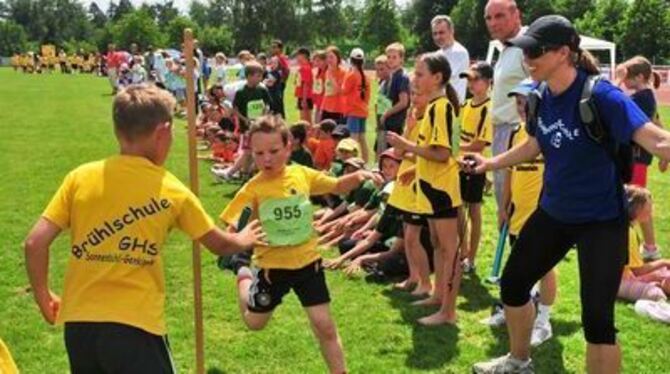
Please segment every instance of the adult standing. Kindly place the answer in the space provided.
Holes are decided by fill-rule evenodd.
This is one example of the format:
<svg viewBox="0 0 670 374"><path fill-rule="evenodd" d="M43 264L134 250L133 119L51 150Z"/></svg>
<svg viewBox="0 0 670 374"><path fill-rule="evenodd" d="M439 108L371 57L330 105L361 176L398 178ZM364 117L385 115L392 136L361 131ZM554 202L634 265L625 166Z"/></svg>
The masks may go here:
<svg viewBox="0 0 670 374"><path fill-rule="evenodd" d="M455 39L455 34L452 20L449 16L443 15L436 15L431 22L432 36L435 44L447 59L450 65L452 74L450 78L450 83L457 93L459 101L462 105L465 101L467 86L467 80L459 78L460 74L466 71L470 65L470 60L469 53L466 48Z"/></svg>
<svg viewBox="0 0 670 374"><path fill-rule="evenodd" d="M521 24L521 15L515 0L489 0L485 8L485 20L491 38L500 41L504 46L494 67L494 83L492 91L492 106L491 110L494 133L492 148L492 152L494 156L505 152L513 129L521 122L517 112L514 98L507 97L510 92L529 76L523 64L523 54L521 49L513 46L506 45L507 41L522 34L525 30ZM499 209L501 208L504 177L504 171L494 171L494 184L496 200Z"/></svg>
<svg viewBox="0 0 670 374"><path fill-rule="evenodd" d="M287 81L290 73L289 61L288 57L284 53L284 46L282 41L278 39L272 41L271 48L271 55L278 58L279 64L279 69L281 73L280 86L281 99L277 105L280 114L285 118L284 97L284 93L286 86Z"/></svg>
<svg viewBox="0 0 670 374"><path fill-rule="evenodd" d="M580 108L583 89L591 76L599 75L595 59L579 46L580 38L571 22L561 16L544 16L533 22L523 36L511 39L509 43L523 49L524 58L534 81L545 82L538 89L540 99L533 116L527 119L528 138L518 146L489 160L474 154L477 173L509 167L536 158L541 152L545 160L543 187L538 207L523 227L506 264L501 281L501 293L510 339L510 354L493 360L473 365L474 373L530 373L534 372L530 356L530 341L535 312L529 293L534 284L562 260L573 246L577 247L580 280L581 318L587 344L586 365L588 373L620 373L620 350L616 340L614 305L627 255L628 237L628 223L622 176L615 147L632 141L662 159L670 160L670 134L654 125L632 100L608 81L600 81L592 87L592 108L607 136L583 122Z"/></svg>

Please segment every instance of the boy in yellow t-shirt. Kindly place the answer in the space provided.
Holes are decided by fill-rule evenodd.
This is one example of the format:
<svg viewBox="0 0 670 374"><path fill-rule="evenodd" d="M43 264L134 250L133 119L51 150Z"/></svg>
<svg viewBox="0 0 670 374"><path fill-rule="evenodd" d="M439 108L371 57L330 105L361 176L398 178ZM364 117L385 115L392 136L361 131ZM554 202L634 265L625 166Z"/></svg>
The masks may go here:
<svg viewBox="0 0 670 374"><path fill-rule="evenodd" d="M312 225L313 217L309 195L342 194L354 189L369 178L381 185L381 177L363 170L337 178L331 177L320 171L298 165L287 165L291 154L290 133L282 118L274 116L262 116L252 123L249 133L251 148L259 173L244 185L222 212L220 218L228 225L234 224L246 206L252 209L252 217L258 218L267 236L267 244L255 246L253 251L254 271L248 268L248 260L239 255L232 256L226 265L237 274L239 307L245 324L252 330L262 330L271 318L274 310L291 289L296 293L309 318L329 369L333 373L346 373L342 347L329 307L330 298L317 246L317 239Z"/></svg>
<svg viewBox="0 0 670 374"><path fill-rule="evenodd" d="M473 97L465 102L462 109L462 119L460 139L461 143L460 148L462 152L482 154L492 143L493 133L491 115L491 101L489 97L489 92L493 77L493 70L490 64L482 61L473 64L467 71L460 74L460 78L468 79L468 88ZM486 174L472 174L460 171L460 184L461 196L464 204L459 213L459 230L461 238L461 251L464 258L462 265L465 274L475 271L475 260L481 236L482 219L481 206L483 199L483 192L486 180ZM468 238L467 228L470 223L470 234ZM468 214L470 222L466 221L466 209Z"/></svg>
<svg viewBox="0 0 670 374"><path fill-rule="evenodd" d="M115 97L113 108L114 129L120 146L120 154L103 160L82 165L69 173L25 240L26 267L35 299L45 320L50 324L65 323L65 342L72 372L174 372L167 342L164 312L165 286L162 255L164 243L172 227L178 228L217 254L228 254L247 249L262 238L258 222L254 222L245 230L236 235L222 232L205 212L197 197L163 167L172 142L172 115L175 102L170 94L155 87L130 86ZM49 247L61 232L69 228L71 248L66 272L62 300L50 291L48 280Z"/></svg>

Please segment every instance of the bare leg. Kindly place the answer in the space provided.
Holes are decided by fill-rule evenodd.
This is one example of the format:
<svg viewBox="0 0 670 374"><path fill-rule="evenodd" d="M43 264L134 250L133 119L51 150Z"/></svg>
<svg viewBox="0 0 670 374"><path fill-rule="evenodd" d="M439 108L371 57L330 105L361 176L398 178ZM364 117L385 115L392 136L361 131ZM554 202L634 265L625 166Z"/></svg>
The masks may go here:
<svg viewBox="0 0 670 374"><path fill-rule="evenodd" d="M445 286L444 284L445 280L444 275L446 258L443 249L440 245L438 234L432 226L432 224L429 220L431 242L434 250L433 254L433 258L435 273L435 278L432 295L429 298L412 303L413 305L426 306L437 305L441 305L445 290Z"/></svg>
<svg viewBox="0 0 670 374"><path fill-rule="evenodd" d="M469 209L470 221L471 222L470 229L469 251L467 254L467 258L469 259L469 263L474 266L476 257L477 254L481 236L482 219L481 210L481 204L469 204L468 209Z"/></svg>
<svg viewBox="0 0 670 374"><path fill-rule="evenodd" d="M434 325L448 323L455 324L457 319L456 314L456 299L459 291L461 274L459 265L457 236L458 226L457 219L430 219L429 224L432 232L435 231L438 236L438 240L442 247L440 249L443 257L442 268L443 275L442 294L442 301L440 310L434 314L420 319L419 323L426 325Z"/></svg>
<svg viewBox="0 0 670 374"><path fill-rule="evenodd" d="M618 344L609 345L605 344L589 344L587 346L586 362L587 360L587 373L592 374L613 374L620 373L621 367L621 352Z"/></svg>
<svg viewBox="0 0 670 374"><path fill-rule="evenodd" d="M328 366L330 373L346 373L346 367L343 349L337 330L336 326L331 316L329 304L322 304L315 306L305 308L311 324L313 331L319 342L322 354Z"/></svg>
<svg viewBox="0 0 670 374"><path fill-rule="evenodd" d="M410 264L410 272L413 266L414 269L414 273L417 284L417 288L411 293L414 295L422 295L429 294L432 288L432 284L430 278L430 269L428 257L421 243L420 238L422 227L415 225L405 224L405 245L407 253L408 261Z"/></svg>
<svg viewBox="0 0 670 374"><path fill-rule="evenodd" d="M522 360L527 360L530 356L530 341L532 329L535 317L535 308L531 301L520 307L515 307L505 306L505 314L508 332L510 339L510 351L513 357Z"/></svg>
<svg viewBox="0 0 670 374"><path fill-rule="evenodd" d="M554 304L556 298L557 292L556 270L552 269L541 279L540 284L540 303L543 305L550 306Z"/></svg>
<svg viewBox="0 0 670 374"><path fill-rule="evenodd" d="M237 289L238 287L238 304L241 316L247 327L251 330L260 330L264 328L272 317L272 312L266 313L256 313L248 310L249 290L253 280L250 276L250 270L247 268L242 268L238 274Z"/></svg>

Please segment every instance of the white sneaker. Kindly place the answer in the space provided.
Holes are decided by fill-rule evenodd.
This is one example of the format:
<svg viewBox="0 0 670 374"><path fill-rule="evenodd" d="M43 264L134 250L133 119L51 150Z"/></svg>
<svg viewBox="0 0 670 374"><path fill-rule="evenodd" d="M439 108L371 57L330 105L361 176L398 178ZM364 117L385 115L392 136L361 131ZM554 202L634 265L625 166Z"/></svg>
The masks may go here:
<svg viewBox="0 0 670 374"><path fill-rule="evenodd" d="M223 169L213 167L209 170L218 178L216 179L228 181L231 179L228 168Z"/></svg>
<svg viewBox="0 0 670 374"><path fill-rule="evenodd" d="M491 316L480 321L483 324L493 327L497 327L504 326L506 322L505 316L504 309L501 304L497 304L494 308L493 313L492 311Z"/></svg>
<svg viewBox="0 0 670 374"><path fill-rule="evenodd" d="M477 374L534 374L534 369L531 358L526 361L521 361L512 357L510 353L506 355L489 361L474 364L472 368L472 373Z"/></svg>
<svg viewBox="0 0 670 374"><path fill-rule="evenodd" d="M466 259L462 261L461 265L462 269L462 272L464 275L473 273L476 271L476 267L475 264L471 264L469 260L470 259Z"/></svg>
<svg viewBox="0 0 670 374"><path fill-rule="evenodd" d="M531 346L536 347L540 345L544 342L551 338L553 334L551 323L547 321L547 322L543 323L536 320L532 331L531 340Z"/></svg>
<svg viewBox="0 0 670 374"><path fill-rule="evenodd" d="M654 250L648 250L646 246L643 244L641 245L642 249L642 257L644 262L656 261L657 260L661 259L661 256L660 249L657 245Z"/></svg>

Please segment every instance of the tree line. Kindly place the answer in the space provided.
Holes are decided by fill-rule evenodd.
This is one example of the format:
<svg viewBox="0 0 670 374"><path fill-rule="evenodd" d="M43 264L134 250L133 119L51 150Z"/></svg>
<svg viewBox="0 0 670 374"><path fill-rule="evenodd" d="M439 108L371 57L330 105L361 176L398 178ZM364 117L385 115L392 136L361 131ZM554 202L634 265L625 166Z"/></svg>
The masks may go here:
<svg viewBox="0 0 670 374"><path fill-rule="evenodd" d="M38 51L41 44L52 44L69 52L82 49L88 52L105 51L108 43L113 42L122 48L128 48L131 43L136 43L143 49L149 46L179 48L184 27L190 27L194 30L202 49L211 54L220 51L231 55L244 48L256 53L276 38L283 40L290 49L301 45L316 46L335 44L344 50L359 46L373 56L382 51L383 47L394 41L401 41L411 54L434 49L430 33L430 21L436 14L449 14L454 21L457 39L468 48L472 57L484 58L488 45L488 34L484 20L484 10L487 0L414 0L400 8L394 0L192 0L185 15L179 11L172 0L134 7L129 0L112 1L106 12L94 1L87 7L77 0L0 0L0 56L8 56L19 52ZM559 13L572 20L582 34L613 41L618 44L619 58L641 54L658 63L670 63L670 0L518 0L526 25L541 15Z"/></svg>

